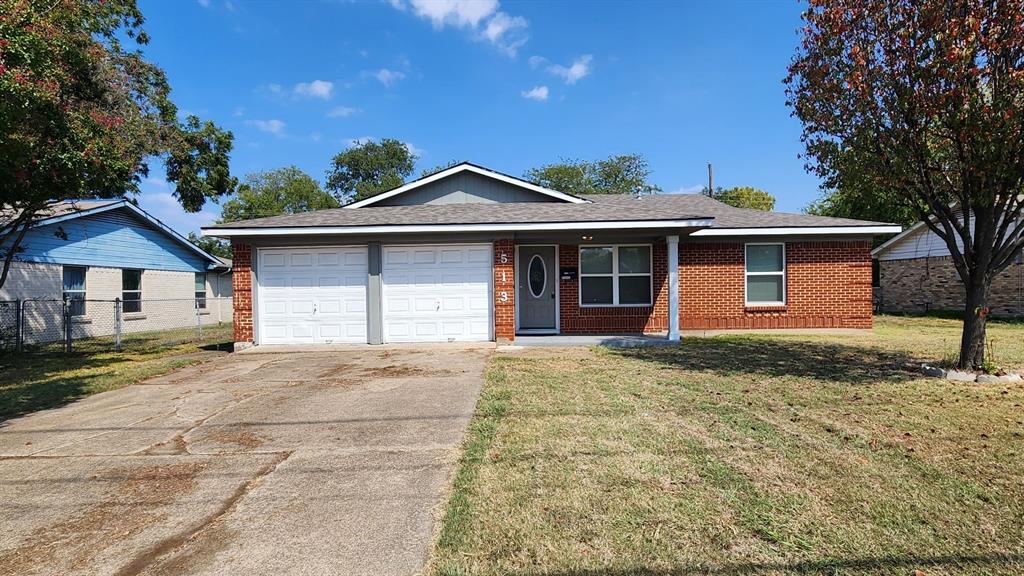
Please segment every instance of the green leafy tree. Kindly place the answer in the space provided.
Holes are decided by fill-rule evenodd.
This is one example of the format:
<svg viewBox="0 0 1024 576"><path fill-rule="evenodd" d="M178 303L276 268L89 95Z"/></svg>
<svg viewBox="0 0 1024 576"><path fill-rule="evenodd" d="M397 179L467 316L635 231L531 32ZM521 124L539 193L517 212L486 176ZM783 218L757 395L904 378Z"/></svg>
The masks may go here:
<svg viewBox="0 0 1024 576"><path fill-rule="evenodd" d="M339 202L330 194L321 189L320 184L297 167L292 166L247 175L234 197L223 204L221 217L218 222L225 223L285 214L291 214L340 207Z"/></svg>
<svg viewBox="0 0 1024 576"><path fill-rule="evenodd" d="M205 237L197 235L195 232L188 232L188 239L191 243L209 254L220 257L230 259L232 258L232 250L229 242L213 237Z"/></svg>
<svg viewBox="0 0 1024 576"><path fill-rule="evenodd" d="M1012 263L1024 244L1024 31L1024 0L1001 0L990 2L930 0L809 0L802 41L789 68L787 96L796 116L801 120L810 169L827 182L872 181L882 195L898 195L946 245L967 293L958 366L979 368L984 365L987 307L992 280Z"/></svg>
<svg viewBox="0 0 1024 576"><path fill-rule="evenodd" d="M0 254L4 258L0 281L2 287L29 227L48 214L56 203L79 198L120 198L138 193L140 181L149 174L149 162L162 159L176 198L187 212L199 211L206 200L232 192L236 183L229 170L227 160L233 144L232 134L192 116L181 122L170 96L170 87L162 69L144 59L141 48L149 39L143 28L144 19L134 0L0 0Z"/></svg>
<svg viewBox="0 0 1024 576"><path fill-rule="evenodd" d="M562 192L576 195L593 194L628 194L637 193L648 194L660 192L661 188L649 182L650 170L645 158L638 154L612 156L595 162L573 159L563 159L557 163L549 164L527 170L524 175L525 179L542 186Z"/></svg>
<svg viewBox="0 0 1024 576"><path fill-rule="evenodd" d="M327 188L332 191L340 202L359 201L402 185L407 177L413 172L415 163L418 157L400 140L384 138L378 142L370 141L360 142L335 156L332 161L332 166L327 175Z"/></svg>
<svg viewBox="0 0 1024 576"><path fill-rule="evenodd" d="M718 186L711 195L711 197L731 206L739 208L745 208L765 211L769 211L773 210L776 200L774 196L765 191L753 187L745 186L726 189ZM707 188L704 188L703 193L707 195Z"/></svg>

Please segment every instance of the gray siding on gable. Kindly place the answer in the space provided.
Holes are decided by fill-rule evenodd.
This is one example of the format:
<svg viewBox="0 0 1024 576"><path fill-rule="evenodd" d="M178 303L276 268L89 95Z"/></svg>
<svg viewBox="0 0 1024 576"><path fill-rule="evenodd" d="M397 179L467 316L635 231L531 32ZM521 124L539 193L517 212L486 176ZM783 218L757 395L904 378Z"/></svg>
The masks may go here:
<svg viewBox="0 0 1024 576"><path fill-rule="evenodd" d="M554 202L563 202L554 198L494 179L489 178L470 172L461 172L398 195L376 202L373 206L396 206L409 205L479 203Z"/></svg>

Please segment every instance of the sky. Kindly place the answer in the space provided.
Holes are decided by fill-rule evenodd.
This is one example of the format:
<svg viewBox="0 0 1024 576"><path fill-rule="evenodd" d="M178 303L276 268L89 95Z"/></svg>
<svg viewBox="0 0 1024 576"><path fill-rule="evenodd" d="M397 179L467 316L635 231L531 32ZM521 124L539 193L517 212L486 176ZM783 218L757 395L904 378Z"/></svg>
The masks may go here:
<svg viewBox="0 0 1024 576"><path fill-rule="evenodd" d="M323 0L246 2L242 0L140 0L151 41L143 53L166 71L181 115L195 114L231 131L235 137L230 169L237 176L294 164L323 183L332 157L357 141L387 137L402 140L419 156L416 172L453 160L466 160L519 177L529 168L567 158L594 160L617 154L640 153L650 162L651 181L667 192L695 192L707 183L707 162L714 165L715 187L756 186L777 196L777 211L799 211L819 195L817 177L806 173L801 158L800 125L786 106L782 80L797 44L801 5L796 0L752 2L520 2L492 0ZM184 234L218 218L221 207L211 203L196 215L182 212L156 163L142 187L141 207Z"/></svg>

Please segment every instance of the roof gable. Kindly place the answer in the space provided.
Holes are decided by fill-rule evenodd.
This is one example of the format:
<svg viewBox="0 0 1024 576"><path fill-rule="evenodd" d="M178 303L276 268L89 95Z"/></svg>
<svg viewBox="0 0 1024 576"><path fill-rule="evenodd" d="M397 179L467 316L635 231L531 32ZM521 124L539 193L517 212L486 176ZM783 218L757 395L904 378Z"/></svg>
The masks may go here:
<svg viewBox="0 0 1024 576"><path fill-rule="evenodd" d="M85 201L58 204L52 211L54 215L37 222L26 236L24 244L26 251L17 258L24 261L73 263L84 258L98 261L79 263L117 267L130 267L134 257L139 256L138 264L151 261L153 269L190 270L223 267L223 263L190 242L184 237L135 205L125 200ZM127 252L108 254L105 246L97 251L98 232L107 236L108 240L124 239L138 254ZM66 241L54 234L59 226L68 237ZM82 242L93 241L87 249Z"/></svg>
<svg viewBox="0 0 1024 576"><path fill-rule="evenodd" d="M348 204L344 208L361 208L367 206L443 204L448 203L495 203L541 201L568 203L589 203L586 199L540 186L527 181L481 167L464 161L457 165L363 200ZM458 186L448 189L438 186L441 182L447 180L453 183L460 175L468 183L474 181L478 183L488 181L497 187L476 186L474 190L458 189ZM409 201L402 201L401 196L406 196ZM460 193L462 197L453 197Z"/></svg>

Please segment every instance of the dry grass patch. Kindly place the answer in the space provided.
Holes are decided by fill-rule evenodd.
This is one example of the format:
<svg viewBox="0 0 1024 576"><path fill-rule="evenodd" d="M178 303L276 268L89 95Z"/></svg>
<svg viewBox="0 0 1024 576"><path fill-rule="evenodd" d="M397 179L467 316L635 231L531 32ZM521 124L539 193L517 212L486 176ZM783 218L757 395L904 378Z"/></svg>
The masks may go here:
<svg viewBox="0 0 1024 576"><path fill-rule="evenodd" d="M1024 386L963 385L919 377L916 366L956 345L957 322L937 319L881 317L874 334L831 336L742 336L685 340L681 346L626 350L536 350L494 357L456 479L432 566L437 574L776 574L799 573L860 574L1014 574L1024 573ZM1005 365L1024 366L1024 324L998 323L991 326L997 357Z"/></svg>

